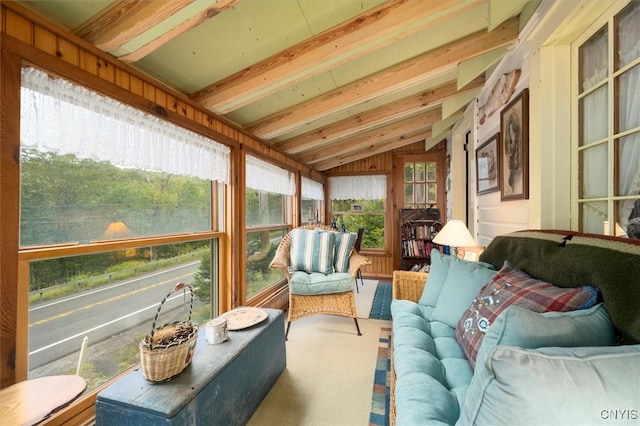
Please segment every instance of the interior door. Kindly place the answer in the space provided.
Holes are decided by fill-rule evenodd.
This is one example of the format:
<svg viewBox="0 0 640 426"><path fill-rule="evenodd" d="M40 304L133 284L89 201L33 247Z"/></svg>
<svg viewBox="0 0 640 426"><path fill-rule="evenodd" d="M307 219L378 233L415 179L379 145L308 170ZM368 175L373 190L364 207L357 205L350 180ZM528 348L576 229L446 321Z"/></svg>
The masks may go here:
<svg viewBox="0 0 640 426"><path fill-rule="evenodd" d="M444 219L446 214L445 161L445 152L444 145L435 147L429 153L398 156L395 161L394 184L394 219L393 223L394 259L395 268L399 267L401 260L399 246L399 209L424 208L438 208L440 212L440 218Z"/></svg>

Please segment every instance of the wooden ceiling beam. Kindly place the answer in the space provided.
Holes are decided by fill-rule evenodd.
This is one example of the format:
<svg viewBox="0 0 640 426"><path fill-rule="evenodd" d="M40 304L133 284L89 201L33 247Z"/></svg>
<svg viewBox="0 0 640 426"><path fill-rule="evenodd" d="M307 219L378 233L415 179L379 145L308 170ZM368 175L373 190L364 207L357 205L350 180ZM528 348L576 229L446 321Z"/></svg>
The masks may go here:
<svg viewBox="0 0 640 426"><path fill-rule="evenodd" d="M425 140L431 136L431 129L422 129L417 131L388 140L380 141L366 148L354 153L344 154L338 155L317 163L313 166L316 170L323 171L345 164L375 155L384 153L417 142Z"/></svg>
<svg viewBox="0 0 640 426"><path fill-rule="evenodd" d="M413 115L419 112L427 110L441 104L446 100L459 94L456 82L454 81L426 90L422 92L393 102L326 126L295 137L275 145L279 149L290 154L296 154L323 144L358 133L379 125ZM483 86L485 82L484 76L480 76L468 84L465 90L477 89Z"/></svg>
<svg viewBox="0 0 640 426"><path fill-rule="evenodd" d="M350 84L257 121L246 127L247 131L261 138L269 139L281 135L307 123L326 117L354 106L391 93L395 91L422 83L443 73L455 69L459 62L488 51L515 42L518 36L518 19L514 18L502 24L492 32L481 31L441 47Z"/></svg>
<svg viewBox="0 0 640 426"><path fill-rule="evenodd" d="M529 0L489 0L489 30L491 30L502 22L511 17L518 15L527 4Z"/></svg>
<svg viewBox="0 0 640 426"><path fill-rule="evenodd" d="M306 164L312 165L323 160L334 157L336 153L345 154L359 151L365 149L382 141L397 138L409 133L430 128L432 124L441 120L441 110L439 106L427 112L419 114L354 136L346 139L341 139L332 143L323 145L293 157Z"/></svg>
<svg viewBox="0 0 640 426"><path fill-rule="evenodd" d="M473 90L468 90L460 92L455 96L449 98L443 101L441 106L442 110L442 118L445 119L452 115L456 112L463 108L466 108L467 105L479 96L481 92L481 88L477 88Z"/></svg>
<svg viewBox="0 0 640 426"><path fill-rule="evenodd" d="M216 113L226 114L278 91L307 79L397 41L458 15L466 10L479 7L482 3L467 2L459 0L433 1L426 2L422 0L392 0L360 15L351 20L291 47L192 94L190 98Z"/></svg>
<svg viewBox="0 0 640 426"><path fill-rule="evenodd" d="M132 52L118 57L122 61L128 63L136 62L153 52L172 40L202 24L227 9L233 6L241 0L218 0L215 5L204 10L167 31L155 39Z"/></svg>
<svg viewBox="0 0 640 426"><path fill-rule="evenodd" d="M502 48L495 49L482 55L479 55L468 60L463 61L458 64L457 72L458 78L458 85L460 88L465 86L476 77L484 73L488 69L500 61L507 53L509 48L507 47L500 47Z"/></svg>
<svg viewBox="0 0 640 426"><path fill-rule="evenodd" d="M107 52L117 49L150 28L168 18L194 1L195 0L173 0L169 1L147 0L118 0L96 16L79 27L74 33L85 40L95 45L102 50Z"/></svg>

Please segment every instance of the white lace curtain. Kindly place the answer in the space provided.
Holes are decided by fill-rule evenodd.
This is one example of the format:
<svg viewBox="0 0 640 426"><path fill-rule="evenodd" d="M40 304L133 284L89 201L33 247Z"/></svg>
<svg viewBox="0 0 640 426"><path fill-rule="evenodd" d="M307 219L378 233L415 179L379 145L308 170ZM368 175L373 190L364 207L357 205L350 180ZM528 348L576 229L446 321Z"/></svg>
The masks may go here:
<svg viewBox="0 0 640 426"><path fill-rule="evenodd" d="M357 200L361 199L368 200L374 200L385 199L387 195L387 182L386 175L362 175L360 176L350 176L332 177L329 179L330 189L330 198L333 200Z"/></svg>
<svg viewBox="0 0 640 426"><path fill-rule="evenodd" d="M636 132L618 140L618 187L615 192L620 195L632 195L640 193L640 133ZM636 66L624 72L619 78L619 88L620 94L618 108L619 131L625 131L640 126L640 102L635 94L640 93L640 66ZM601 87L584 99L584 140L587 144L607 137L608 100L606 87ZM602 197L608 194L606 167L601 166L607 157L607 147L603 145L598 148L591 148L592 153L584 157L583 189L586 198ZM618 29L619 49L617 53L621 68L640 58L640 39L634 36L640 33L640 7L635 6L633 10L620 19ZM582 84L583 90L587 90L607 77L608 58L608 48L607 33L603 32L590 41L588 52L584 57L585 78ZM625 230L634 200L623 201L616 222ZM594 212L601 220L606 220L606 211ZM597 204L589 203L590 209L596 209Z"/></svg>
<svg viewBox="0 0 640 426"><path fill-rule="evenodd" d="M321 183L307 178L303 176L301 180L302 187L301 189L302 197L304 198L322 201L324 198L324 185Z"/></svg>
<svg viewBox="0 0 640 426"><path fill-rule="evenodd" d="M585 145L598 140L604 139L607 135L607 116L608 106L606 85L586 96L583 101L584 117L582 121L583 139ZM608 192L608 185L606 161L606 144L596 148L590 148L584 151L584 156L582 176L582 183L585 198L605 197ZM608 52L607 35L605 31L593 37L583 48L584 52L583 56L584 78L581 83L584 92L602 81L607 77ZM606 220L607 214L607 206L588 202L585 207L596 216L595 222L599 224Z"/></svg>
<svg viewBox="0 0 640 426"><path fill-rule="evenodd" d="M229 183L229 148L217 142L116 101L59 78L54 78L39 70L26 66L22 71L21 112L21 147L65 154L73 154L79 158L108 162L120 167L140 169L194 177Z"/></svg>
<svg viewBox="0 0 640 426"><path fill-rule="evenodd" d="M640 133L636 132L621 139L622 148L619 158L620 165L619 184L619 193L623 195L632 195L640 193ZM640 66L637 65L620 76L620 92L623 94L620 107L620 131L640 127L640 98L636 95L640 94ZM619 55L620 64L622 68L640 57L640 14L640 6L636 4L633 11L621 19L619 23L621 38ZM633 199L623 202L620 210L619 221L622 227L626 230L629 217L634 205Z"/></svg>
<svg viewBox="0 0 640 426"><path fill-rule="evenodd" d="M246 159L246 186L255 190L263 191L291 196L295 194L295 183L294 174L286 170L247 154Z"/></svg>

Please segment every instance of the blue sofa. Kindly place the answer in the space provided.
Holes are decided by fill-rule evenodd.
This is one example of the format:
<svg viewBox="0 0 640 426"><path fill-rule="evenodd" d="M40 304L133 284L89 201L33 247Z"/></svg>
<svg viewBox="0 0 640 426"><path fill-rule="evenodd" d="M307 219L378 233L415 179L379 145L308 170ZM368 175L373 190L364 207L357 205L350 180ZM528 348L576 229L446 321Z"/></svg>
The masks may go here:
<svg viewBox="0 0 640 426"><path fill-rule="evenodd" d="M433 252L430 274L401 271L394 271L394 298L391 307L393 321L391 391L391 424L403 425L540 424L600 424L621 422L640 423L640 255L640 241L561 231L521 231L495 238L482 254L479 262L470 262Z"/></svg>

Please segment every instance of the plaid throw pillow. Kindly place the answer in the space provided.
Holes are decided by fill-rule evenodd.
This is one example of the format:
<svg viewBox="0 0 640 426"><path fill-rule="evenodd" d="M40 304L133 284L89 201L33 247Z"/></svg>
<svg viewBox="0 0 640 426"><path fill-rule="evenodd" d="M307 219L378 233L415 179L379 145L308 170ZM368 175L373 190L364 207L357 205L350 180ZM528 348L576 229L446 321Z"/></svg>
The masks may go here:
<svg viewBox="0 0 640 426"><path fill-rule="evenodd" d="M336 272L348 272L351 253L357 238L357 234L340 232L341 233L336 233L334 266Z"/></svg>
<svg viewBox="0 0 640 426"><path fill-rule="evenodd" d="M304 271L308 273L317 272L325 274L332 274L334 271L334 256L335 232L315 232L314 230L294 229L291 234L290 258L291 262L291 268L295 271Z"/></svg>
<svg viewBox="0 0 640 426"><path fill-rule="evenodd" d="M563 312L590 308L597 303L599 293L597 288L590 286L574 288L560 288L549 283L535 279L512 266L509 262L505 261L501 270L496 273L491 281L485 285L469 307L463 314L456 327L456 339L465 353L470 363L474 368L478 350L486 332L499 314L511 305L516 305L534 312Z"/></svg>

